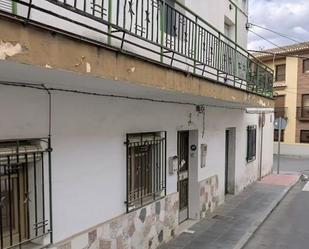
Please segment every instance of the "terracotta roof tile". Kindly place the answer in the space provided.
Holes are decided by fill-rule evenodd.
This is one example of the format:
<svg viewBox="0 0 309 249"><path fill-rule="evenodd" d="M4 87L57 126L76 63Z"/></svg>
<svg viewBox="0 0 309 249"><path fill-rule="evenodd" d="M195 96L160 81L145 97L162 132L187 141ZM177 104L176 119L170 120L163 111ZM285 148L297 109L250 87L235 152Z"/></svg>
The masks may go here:
<svg viewBox="0 0 309 249"><path fill-rule="evenodd" d="M262 58L274 55L274 54L278 55L289 54L306 51L307 50L309 50L309 42L303 42L305 43L301 43L285 46L278 48L269 49L265 50L264 49L262 53L254 53L254 56L258 58Z"/></svg>

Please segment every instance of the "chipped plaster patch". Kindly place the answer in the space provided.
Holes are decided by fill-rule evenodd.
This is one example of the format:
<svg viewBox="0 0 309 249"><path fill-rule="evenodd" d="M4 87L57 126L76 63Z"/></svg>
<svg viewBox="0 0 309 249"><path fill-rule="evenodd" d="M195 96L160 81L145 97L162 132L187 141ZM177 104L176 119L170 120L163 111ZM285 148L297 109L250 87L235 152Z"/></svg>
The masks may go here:
<svg viewBox="0 0 309 249"><path fill-rule="evenodd" d="M13 43L7 42L3 42L1 39L0 44L0 60L4 60L8 57L11 57L17 54L23 53L22 52L22 46L18 43L14 45Z"/></svg>
<svg viewBox="0 0 309 249"><path fill-rule="evenodd" d="M266 105L265 101L264 101L260 99L259 102L260 105L264 107L266 106Z"/></svg>

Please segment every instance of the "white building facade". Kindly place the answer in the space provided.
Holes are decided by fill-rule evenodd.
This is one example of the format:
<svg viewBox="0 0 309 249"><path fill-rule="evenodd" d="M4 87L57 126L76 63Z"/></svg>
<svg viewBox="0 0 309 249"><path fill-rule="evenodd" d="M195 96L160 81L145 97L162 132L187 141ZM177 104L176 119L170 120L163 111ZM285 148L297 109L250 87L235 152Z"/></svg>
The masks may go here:
<svg viewBox="0 0 309 249"><path fill-rule="evenodd" d="M190 0L180 3L170 1L95 1L94 11L89 1L33 1L31 6L20 1L4 1L0 6L1 18L17 18L30 21L25 23L27 31L30 25L40 28L31 35L20 35L16 44L12 39L0 34L1 45L0 50L0 113L3 118L0 125L1 204L1 223L0 240L2 248L12 248L21 244L34 248L48 246L59 249L81 249L85 248L112 249L130 248L135 249L154 248L176 236L179 224L189 219L200 220L208 215L224 202L225 194L238 194L249 185L272 171L273 113L266 107L271 107L271 71L248 57L245 50L246 43L247 1L205 1L201 2ZM68 51L59 39L56 50L40 40L41 28L69 37L75 44L91 42L94 50L93 56L99 56L101 49L112 49L116 59L95 64L87 54L90 49L81 48L83 56L74 58L76 50ZM205 91L206 97L186 90L194 80L204 78L212 83ZM64 65L70 54L76 62L72 67L74 72L56 65L48 51L57 51L55 57L62 58ZM26 57L45 52L46 63L40 65L41 56L31 62ZM27 36L35 45L45 47L36 54L34 46L29 46L21 41ZM127 62L118 53L125 54L133 52L137 63ZM167 79L159 88L147 85L147 80L159 83ZM108 74L99 76L91 73L101 69ZM221 92L226 92L227 100L216 97ZM180 76L168 76L173 70L181 72ZM104 71L110 62L116 66ZM245 96L241 101L236 92ZM120 72L123 65L125 69L123 76ZM212 91L212 86L222 90ZM246 108L256 108L252 113ZM75 35L83 37L77 41ZM165 66L169 70L162 74ZM97 22L99 15L103 21Z"/></svg>

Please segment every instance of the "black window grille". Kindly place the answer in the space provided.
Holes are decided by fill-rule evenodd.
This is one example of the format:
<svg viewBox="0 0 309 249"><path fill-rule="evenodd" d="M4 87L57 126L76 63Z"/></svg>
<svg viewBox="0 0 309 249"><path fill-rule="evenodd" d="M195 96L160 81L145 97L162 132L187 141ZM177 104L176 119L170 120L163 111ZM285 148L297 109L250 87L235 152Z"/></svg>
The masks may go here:
<svg viewBox="0 0 309 249"><path fill-rule="evenodd" d="M0 142L0 248L11 248L24 245L26 243L30 244L34 240L43 237L51 233L51 227L49 222L50 212L49 202L50 192L49 178L49 161L48 159L49 153L47 148L50 143L46 140L31 140L23 141L19 140L17 141L10 141ZM46 148L43 147L43 141L45 141ZM48 189L49 194L46 193Z"/></svg>
<svg viewBox="0 0 309 249"><path fill-rule="evenodd" d="M256 131L256 126L248 126L247 131L247 162L250 162L255 160L256 158L256 136L257 138Z"/></svg>
<svg viewBox="0 0 309 249"><path fill-rule="evenodd" d="M154 132L150 133L128 134L126 143L127 149L127 202L126 200L127 208L127 212L132 211L163 197L166 195L166 132Z"/></svg>
<svg viewBox="0 0 309 249"><path fill-rule="evenodd" d="M300 143L309 143L309 130L301 130L300 133Z"/></svg>

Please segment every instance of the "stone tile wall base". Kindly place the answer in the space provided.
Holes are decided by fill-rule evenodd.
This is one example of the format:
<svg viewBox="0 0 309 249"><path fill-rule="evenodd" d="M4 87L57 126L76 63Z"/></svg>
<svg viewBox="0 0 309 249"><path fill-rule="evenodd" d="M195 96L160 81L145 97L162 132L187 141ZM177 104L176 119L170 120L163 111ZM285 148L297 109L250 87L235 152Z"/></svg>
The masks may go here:
<svg viewBox="0 0 309 249"><path fill-rule="evenodd" d="M97 227L80 234L51 248L54 249L155 249L161 244L170 240L175 235L175 230L178 226L179 202L179 198L178 193L174 193L160 200L133 212L118 217Z"/></svg>
<svg viewBox="0 0 309 249"><path fill-rule="evenodd" d="M200 195L200 218L204 218L209 214L213 212L219 204L219 193L218 191L219 187L219 183L218 176L216 175L202 181L199 183Z"/></svg>

